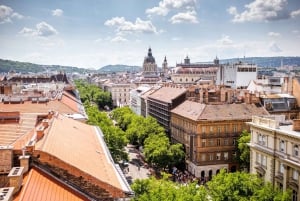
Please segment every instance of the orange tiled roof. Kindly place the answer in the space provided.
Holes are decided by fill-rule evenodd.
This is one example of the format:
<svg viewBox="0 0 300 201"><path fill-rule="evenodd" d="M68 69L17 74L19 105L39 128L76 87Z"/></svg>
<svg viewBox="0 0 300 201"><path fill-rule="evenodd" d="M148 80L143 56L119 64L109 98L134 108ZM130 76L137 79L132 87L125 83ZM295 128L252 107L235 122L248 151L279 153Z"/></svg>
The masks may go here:
<svg viewBox="0 0 300 201"><path fill-rule="evenodd" d="M14 123L0 124L0 145L11 145L19 141L18 144L18 148L24 146L27 142L26 140L31 133L35 126L36 122L37 114L28 114L24 113L20 115L20 119L18 123Z"/></svg>
<svg viewBox="0 0 300 201"><path fill-rule="evenodd" d="M81 105L81 102L74 97L70 94L64 91L62 95L61 101L66 105L67 105L74 111L78 113L80 113L80 109L79 109Z"/></svg>
<svg viewBox="0 0 300 201"><path fill-rule="evenodd" d="M161 88L149 95L148 97L154 99L169 103L171 103L173 99L174 99L181 95L182 94L186 93L187 90L185 88L177 87L161 87Z"/></svg>
<svg viewBox="0 0 300 201"><path fill-rule="evenodd" d="M71 201L81 201L85 198L75 191L65 185L54 179L42 172L34 168L32 168L27 176L23 179L23 186L21 190L17 196L12 200L17 201Z"/></svg>
<svg viewBox="0 0 300 201"><path fill-rule="evenodd" d="M188 100L178 106L171 111L172 113L189 118L193 120L226 120L247 119L251 119L253 115L265 115L269 114L264 107L258 107L254 104L230 104L212 105L208 105Z"/></svg>
<svg viewBox="0 0 300 201"><path fill-rule="evenodd" d="M18 111L21 113L41 113L46 114L51 110L58 111L58 112L67 114L70 113L78 113L78 111L77 110L73 110L72 107L69 106L64 103L64 102L56 100L52 100L54 101L50 101L47 103L33 103L30 101L26 101L22 104L8 104L0 103L0 111Z"/></svg>
<svg viewBox="0 0 300 201"><path fill-rule="evenodd" d="M73 166L93 176L101 181L109 184L119 189L125 189L123 182L107 152L104 140L100 136L95 126L91 126L66 117L62 115L55 117L50 125L48 134L44 136L41 140L37 142L35 149L41 151L45 152L56 157Z"/></svg>

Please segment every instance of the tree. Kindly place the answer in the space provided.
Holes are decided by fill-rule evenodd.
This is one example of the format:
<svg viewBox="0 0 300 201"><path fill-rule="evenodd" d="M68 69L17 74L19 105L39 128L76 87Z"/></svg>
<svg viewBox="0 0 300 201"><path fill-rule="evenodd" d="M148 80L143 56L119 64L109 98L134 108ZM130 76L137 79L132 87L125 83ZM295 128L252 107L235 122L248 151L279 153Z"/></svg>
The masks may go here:
<svg viewBox="0 0 300 201"><path fill-rule="evenodd" d="M88 83L82 80L76 80L75 83L78 90L79 91L81 100L83 103L87 101L91 103L95 103L98 107L99 108L104 109L106 105L107 106L111 107L112 106L112 102L111 95L109 92L105 92L95 85L88 84Z"/></svg>
<svg viewBox="0 0 300 201"><path fill-rule="evenodd" d="M184 156L185 155L181 144L176 144L172 145L171 146L168 138L164 133L159 133L161 134L153 134L151 135L145 140L144 153L146 161L159 168L164 168L172 166L179 163L183 160Z"/></svg>
<svg viewBox="0 0 300 201"><path fill-rule="evenodd" d="M112 119L114 119L118 124L120 128L124 131L126 131L128 126L131 122L131 118L134 116L136 116L129 107L120 107L122 108L117 108L113 110L111 114Z"/></svg>
<svg viewBox="0 0 300 201"><path fill-rule="evenodd" d="M275 188L269 183L265 182L256 175L244 172L226 173L225 170L221 170L219 174L215 175L212 180L207 183L208 191L211 198L215 201L224 201L228 200L233 201L242 201L255 200L266 201L278 199L282 201L290 200L290 196L289 192L282 192Z"/></svg>
<svg viewBox="0 0 300 201"><path fill-rule="evenodd" d="M142 180L136 180L131 186L134 191L136 196L132 199L135 201L162 201L160 200L169 201L192 201L196 200L203 201L209 200L207 198L207 192L204 186L199 186L195 183L190 183L186 185L177 184L173 182L168 179L169 178L167 174L164 174L162 179L156 179L153 177L148 179Z"/></svg>
<svg viewBox="0 0 300 201"><path fill-rule="evenodd" d="M238 154L239 158L238 158L240 165L240 166L246 168L249 172L250 164L250 148L248 144L249 143L250 143L251 134L246 130L244 130L240 136L238 140Z"/></svg>

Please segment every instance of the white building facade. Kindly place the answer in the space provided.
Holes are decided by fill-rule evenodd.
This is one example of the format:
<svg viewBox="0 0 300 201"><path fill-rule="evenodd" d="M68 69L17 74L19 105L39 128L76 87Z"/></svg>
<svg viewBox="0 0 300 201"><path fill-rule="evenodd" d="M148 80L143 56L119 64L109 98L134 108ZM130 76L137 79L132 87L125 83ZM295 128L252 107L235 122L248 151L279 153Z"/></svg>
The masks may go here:
<svg viewBox="0 0 300 201"><path fill-rule="evenodd" d="M142 115L141 112L142 108L141 110L142 101L141 96L146 92L150 90L152 88L148 85L142 85L135 89L132 89L130 92L130 107L134 113L136 113L138 115Z"/></svg>
<svg viewBox="0 0 300 201"><path fill-rule="evenodd" d="M217 76L217 85L224 85L230 87L234 89L241 88L247 88L251 80L256 80L257 78L257 66L253 64L244 63L240 61L239 63L225 64L220 66Z"/></svg>
<svg viewBox="0 0 300 201"><path fill-rule="evenodd" d="M255 116L252 118L252 122L249 122L251 132L250 153L250 173L257 174L263 179L284 190L288 189L292 189L292 201L300 201L300 180L299 176L300 168L300 155L299 151L300 143L300 120L294 120L292 124L287 124L284 120L284 116L280 115L281 116Z"/></svg>

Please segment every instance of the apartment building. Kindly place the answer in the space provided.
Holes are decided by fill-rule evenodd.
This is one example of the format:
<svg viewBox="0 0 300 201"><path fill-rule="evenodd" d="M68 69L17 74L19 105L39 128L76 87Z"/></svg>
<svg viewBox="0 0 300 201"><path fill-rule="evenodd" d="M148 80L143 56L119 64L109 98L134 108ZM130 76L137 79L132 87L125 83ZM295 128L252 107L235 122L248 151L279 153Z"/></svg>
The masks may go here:
<svg viewBox="0 0 300 201"><path fill-rule="evenodd" d="M239 168L236 159L236 144L239 136L243 130L249 130L249 126L245 123L251 120L252 115L259 114L269 114L263 107L258 107L254 104L232 104L210 105L189 101L188 100L171 110L171 141L183 144L186 152L186 166L189 171L197 177L205 180L209 180L214 175L218 173L220 169L224 168L231 172L235 171Z"/></svg>
<svg viewBox="0 0 300 201"><path fill-rule="evenodd" d="M284 115L270 116L254 116L249 124L251 132L250 153L250 173L257 174L266 181L268 181L284 190L291 189L293 194L292 199L294 201L300 201L300 180L299 176L300 168L300 155L299 151L300 143L300 121L299 119L287 122L286 123Z"/></svg>
<svg viewBox="0 0 300 201"><path fill-rule="evenodd" d="M171 110L186 100L186 94L187 90L184 88L177 86L164 86L156 90L148 96L147 97L147 107L146 111L147 111L149 115L155 118L159 124L165 128L166 133L170 133L170 122L171 116L170 114Z"/></svg>

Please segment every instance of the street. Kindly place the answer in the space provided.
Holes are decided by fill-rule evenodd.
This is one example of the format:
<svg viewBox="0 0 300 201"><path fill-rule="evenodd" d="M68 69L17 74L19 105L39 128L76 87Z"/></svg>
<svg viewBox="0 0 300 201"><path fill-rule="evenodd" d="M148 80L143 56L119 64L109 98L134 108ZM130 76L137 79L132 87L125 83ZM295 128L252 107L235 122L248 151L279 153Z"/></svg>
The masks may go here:
<svg viewBox="0 0 300 201"><path fill-rule="evenodd" d="M129 184L132 184L133 181L137 179L144 179L149 178L150 174L150 173L149 169L145 167L143 161L140 159L139 152L133 145L127 145L127 147L125 148L129 156L129 160L128 167L123 169L124 173L124 174Z"/></svg>

